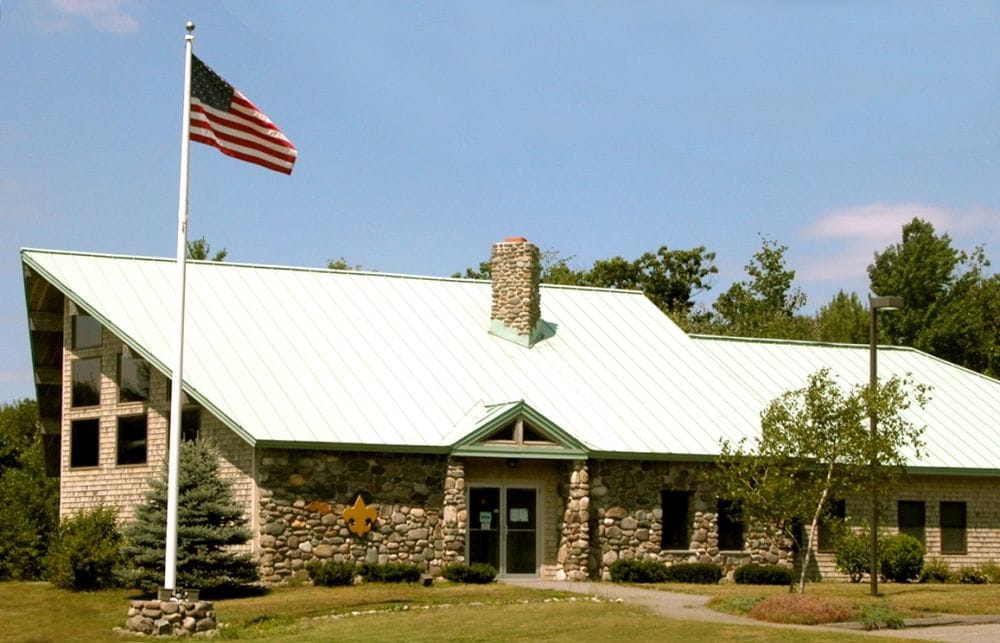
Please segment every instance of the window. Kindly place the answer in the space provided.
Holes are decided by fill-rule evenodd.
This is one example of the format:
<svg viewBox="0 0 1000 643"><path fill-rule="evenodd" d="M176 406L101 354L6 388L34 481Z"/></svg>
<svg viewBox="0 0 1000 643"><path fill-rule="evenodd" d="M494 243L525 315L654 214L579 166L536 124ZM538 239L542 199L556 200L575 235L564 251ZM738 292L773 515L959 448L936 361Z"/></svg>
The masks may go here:
<svg viewBox="0 0 1000 643"><path fill-rule="evenodd" d="M77 349L101 346L101 325L96 319L84 313L80 313L72 316L72 348Z"/></svg>
<svg viewBox="0 0 1000 643"><path fill-rule="evenodd" d="M829 503L826 514L821 520L819 525L818 542L818 551L825 552L834 550L836 537L836 530L838 526L842 524L846 517L846 502L842 498Z"/></svg>
<svg viewBox="0 0 1000 643"><path fill-rule="evenodd" d="M940 502L941 553L963 554L967 553L967 514L965 502Z"/></svg>
<svg viewBox="0 0 1000 643"><path fill-rule="evenodd" d="M201 409L197 407L182 409L181 420L181 441L196 441L200 432L200 425ZM167 418L168 424L168 438L169 436L169 428L170 416L168 412Z"/></svg>
<svg viewBox="0 0 1000 643"><path fill-rule="evenodd" d="M691 541L689 530L691 522L689 514L690 492L684 491L666 491L661 491L662 526L661 549L675 549L689 550Z"/></svg>
<svg viewBox="0 0 1000 643"><path fill-rule="evenodd" d="M119 402L144 401L149 399L149 365L145 360L125 354L118 354L118 361Z"/></svg>
<svg viewBox="0 0 1000 643"><path fill-rule="evenodd" d="M717 506L718 547L723 550L744 550L743 524L738 505L730 500L719 499Z"/></svg>
<svg viewBox="0 0 1000 643"><path fill-rule="evenodd" d="M897 510L898 514L898 524L899 532L908 534L918 539L925 546L925 503L922 501L899 501Z"/></svg>
<svg viewBox="0 0 1000 643"><path fill-rule="evenodd" d="M192 441L196 440L199 434L200 426L200 409L196 408L182 410L181 420L181 436L183 441Z"/></svg>
<svg viewBox="0 0 1000 643"><path fill-rule="evenodd" d="M99 466L99 419L88 419L86 420L76 420L71 423L70 468L92 467Z"/></svg>
<svg viewBox="0 0 1000 643"><path fill-rule="evenodd" d="M554 443L544 434L528 424L522 418L495 431L483 440L489 442L512 443L516 445L551 445Z"/></svg>
<svg viewBox="0 0 1000 643"><path fill-rule="evenodd" d="M117 433L117 465L145 464L147 460L147 419L144 414L135 416L122 416L118 418Z"/></svg>
<svg viewBox="0 0 1000 643"><path fill-rule="evenodd" d="M76 407L95 406L100 404L100 382L101 378L100 365L100 357L75 360L71 364L72 378L72 395L71 406Z"/></svg>

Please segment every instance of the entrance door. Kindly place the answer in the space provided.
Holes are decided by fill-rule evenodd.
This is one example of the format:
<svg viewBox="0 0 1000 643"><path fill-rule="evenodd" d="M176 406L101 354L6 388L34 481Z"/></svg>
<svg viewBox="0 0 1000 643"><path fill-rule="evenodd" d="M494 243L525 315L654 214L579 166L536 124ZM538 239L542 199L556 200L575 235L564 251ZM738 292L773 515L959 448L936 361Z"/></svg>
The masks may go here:
<svg viewBox="0 0 1000 643"><path fill-rule="evenodd" d="M533 488L499 486L495 487L471 487L470 492L469 521L469 563L487 563L496 568L501 576L522 575L537 575L537 535L537 491Z"/></svg>

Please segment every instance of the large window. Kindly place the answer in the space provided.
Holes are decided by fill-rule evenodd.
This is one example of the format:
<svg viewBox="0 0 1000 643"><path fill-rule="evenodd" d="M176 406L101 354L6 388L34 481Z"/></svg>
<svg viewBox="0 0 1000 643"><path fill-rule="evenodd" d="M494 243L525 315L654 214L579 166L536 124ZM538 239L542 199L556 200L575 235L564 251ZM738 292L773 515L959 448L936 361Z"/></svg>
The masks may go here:
<svg viewBox="0 0 1000 643"><path fill-rule="evenodd" d="M955 502L947 501L940 504L941 553L960 554L967 554L967 511L965 502Z"/></svg>
<svg viewBox="0 0 1000 643"><path fill-rule="evenodd" d="M145 414L133 416L122 416L118 418L117 433L117 464L122 465L145 464L147 460L147 419Z"/></svg>
<svg viewBox="0 0 1000 643"><path fill-rule="evenodd" d="M72 386L71 405L75 407L95 406L100 404L101 361L99 357L74 360L71 367Z"/></svg>
<svg viewBox="0 0 1000 643"><path fill-rule="evenodd" d="M149 396L149 365L145 360L125 354L119 354L118 359L119 402L146 401Z"/></svg>
<svg viewBox="0 0 1000 643"><path fill-rule="evenodd" d="M669 491L665 490L661 492L662 524L661 548L671 550L689 550L691 541L690 534L691 519L689 515L690 491Z"/></svg>
<svg viewBox="0 0 1000 643"><path fill-rule="evenodd" d="M101 345L101 325L96 319L84 313L80 313L72 316L72 345L73 349L77 349L95 347Z"/></svg>
<svg viewBox="0 0 1000 643"><path fill-rule="evenodd" d="M899 501L897 509L898 513L898 522L899 532L908 534L918 539L922 544L926 546L925 535L925 503L922 501Z"/></svg>
<svg viewBox="0 0 1000 643"><path fill-rule="evenodd" d="M71 424L70 455L70 468L92 467L99 466L99 419L88 419L86 420L74 420Z"/></svg>
<svg viewBox="0 0 1000 643"><path fill-rule="evenodd" d="M717 523L719 546L720 550L743 550L744 546L743 523L738 505L730 500L718 499L717 508Z"/></svg>
<svg viewBox="0 0 1000 643"><path fill-rule="evenodd" d="M846 502L842 498L829 503L826 514L821 520L819 525L818 542L818 550L822 552L833 551L835 547L835 543L838 527L842 525L846 517Z"/></svg>

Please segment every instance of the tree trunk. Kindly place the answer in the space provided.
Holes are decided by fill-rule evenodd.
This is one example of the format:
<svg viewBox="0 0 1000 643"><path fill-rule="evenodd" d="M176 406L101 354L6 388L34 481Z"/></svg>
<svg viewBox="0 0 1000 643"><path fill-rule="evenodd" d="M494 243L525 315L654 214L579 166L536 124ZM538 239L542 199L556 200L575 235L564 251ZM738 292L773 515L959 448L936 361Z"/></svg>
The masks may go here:
<svg viewBox="0 0 1000 643"><path fill-rule="evenodd" d="M814 555L814 549L818 528L818 523L826 503L831 485L833 469L833 463L831 460L827 473L825 482L821 496L815 510L811 525L806 549L802 562L799 585L799 593L804 595L807 566L810 556Z"/></svg>

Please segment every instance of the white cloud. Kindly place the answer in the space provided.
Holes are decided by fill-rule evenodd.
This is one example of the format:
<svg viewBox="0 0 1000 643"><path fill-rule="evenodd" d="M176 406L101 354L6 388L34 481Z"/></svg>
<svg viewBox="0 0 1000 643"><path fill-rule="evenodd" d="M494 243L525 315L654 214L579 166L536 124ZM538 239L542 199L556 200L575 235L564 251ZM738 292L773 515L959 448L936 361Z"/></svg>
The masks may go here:
<svg viewBox="0 0 1000 643"><path fill-rule="evenodd" d="M802 278L811 281L830 281L859 280L865 278L867 266L874 260L874 253L900 241L902 227L915 217L931 222L939 234L947 233L953 237L955 247L966 249L978 244L992 241L1000 237L1000 214L987 208L975 207L965 211L918 203L875 203L829 211L799 231L800 238L816 244L797 274Z"/></svg>
<svg viewBox="0 0 1000 643"><path fill-rule="evenodd" d="M137 32L139 28L139 21L125 10L131 0L50 0L49 7L61 15L62 19L48 23L50 27L63 28L70 26L69 17L83 18L96 28L100 30L120 34L128 34Z"/></svg>

